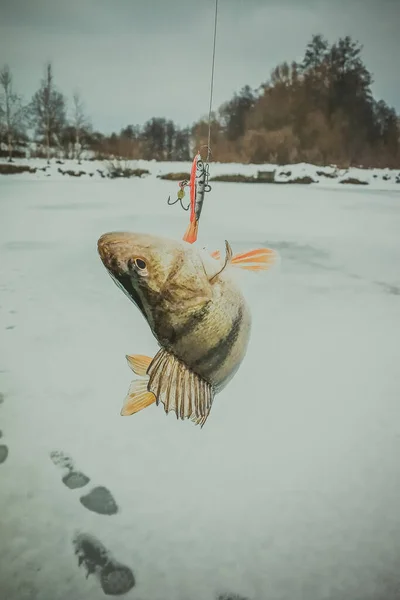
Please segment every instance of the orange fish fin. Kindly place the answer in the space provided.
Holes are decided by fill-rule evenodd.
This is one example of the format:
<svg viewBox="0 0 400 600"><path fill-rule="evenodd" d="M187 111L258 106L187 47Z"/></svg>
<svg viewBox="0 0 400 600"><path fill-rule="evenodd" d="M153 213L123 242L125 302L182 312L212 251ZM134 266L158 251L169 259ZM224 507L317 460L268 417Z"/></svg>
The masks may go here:
<svg viewBox="0 0 400 600"><path fill-rule="evenodd" d="M126 355L126 358L130 367L135 374L142 376L146 376L147 370L153 359L150 357L143 355Z"/></svg>
<svg viewBox="0 0 400 600"><path fill-rule="evenodd" d="M268 270L275 262L277 258L277 254L274 250L267 248L260 248L246 252L234 255L231 260L232 265L246 270L257 271Z"/></svg>
<svg viewBox="0 0 400 600"><path fill-rule="evenodd" d="M187 242L192 244L193 243L197 240L198 228L198 221L194 221L189 223L189 225L183 237L183 240Z"/></svg>
<svg viewBox="0 0 400 600"><path fill-rule="evenodd" d="M134 380L131 384L123 406L120 412L121 416L129 416L138 412L156 402L156 398L153 393L147 390L148 378L141 380Z"/></svg>
<svg viewBox="0 0 400 600"><path fill-rule="evenodd" d="M217 250L211 253L211 257L218 260L221 258L221 254L219 250Z"/></svg>
<svg viewBox="0 0 400 600"><path fill-rule="evenodd" d="M157 405L162 401L166 413L174 411L178 420L190 419L196 424L203 426L207 419L211 409L214 393L212 385L189 369L187 365L162 348L155 357L148 370L149 381L148 390L152 391L157 397Z"/></svg>

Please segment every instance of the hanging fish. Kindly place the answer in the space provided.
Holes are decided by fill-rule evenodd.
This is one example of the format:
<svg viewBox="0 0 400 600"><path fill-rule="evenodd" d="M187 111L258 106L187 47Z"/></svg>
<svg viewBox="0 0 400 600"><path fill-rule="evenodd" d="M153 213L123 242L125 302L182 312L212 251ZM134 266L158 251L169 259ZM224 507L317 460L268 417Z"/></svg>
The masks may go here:
<svg viewBox="0 0 400 600"><path fill-rule="evenodd" d="M227 241L224 261L216 251L213 256L185 242L139 233L116 232L102 235L98 242L98 251L104 265L114 281L138 308L148 323L161 349L154 357L139 355L127 356L128 363L134 372L143 378L132 382L121 412L123 416L131 415L153 404L162 402L166 413L174 410L178 419L189 419L203 427L210 412L214 396L224 388L236 373L245 355L250 335L251 317L248 306L239 288L230 274L230 265L255 271L268 269L276 259L276 253L272 250L264 248L234 256Z"/></svg>
<svg viewBox="0 0 400 600"><path fill-rule="evenodd" d="M204 199L204 194L212 189L208 182L209 175L208 170L208 164L205 164L201 157L200 152L198 152L195 157L192 164L191 173L189 182L190 192L190 220L189 225L183 237L183 240L192 244L197 240L198 228L199 221L202 210Z"/></svg>

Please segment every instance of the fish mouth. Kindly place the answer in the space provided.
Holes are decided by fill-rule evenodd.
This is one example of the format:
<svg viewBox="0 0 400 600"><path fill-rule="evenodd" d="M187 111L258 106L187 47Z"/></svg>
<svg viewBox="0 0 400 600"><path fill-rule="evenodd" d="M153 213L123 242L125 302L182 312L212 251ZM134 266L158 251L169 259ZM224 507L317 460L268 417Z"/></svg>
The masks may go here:
<svg viewBox="0 0 400 600"><path fill-rule="evenodd" d="M132 277L128 265L128 258L124 246L124 242L128 234L105 234L100 237L97 245L99 254L103 264L113 281L136 306L147 320L147 317L143 303L138 292L134 287Z"/></svg>
<svg viewBox="0 0 400 600"><path fill-rule="evenodd" d="M138 293L133 286L132 281L129 275L120 275L116 274L107 268L107 270L113 281L136 306L147 320L147 316L142 301Z"/></svg>

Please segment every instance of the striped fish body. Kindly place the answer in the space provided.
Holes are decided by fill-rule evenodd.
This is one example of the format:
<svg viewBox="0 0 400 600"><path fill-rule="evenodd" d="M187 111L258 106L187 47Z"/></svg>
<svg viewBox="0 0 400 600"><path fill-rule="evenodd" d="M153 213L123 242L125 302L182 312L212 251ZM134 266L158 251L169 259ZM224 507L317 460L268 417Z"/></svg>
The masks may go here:
<svg viewBox="0 0 400 600"><path fill-rule="evenodd" d="M102 236L98 243L98 250L103 263L115 282L136 305L144 316L160 346L160 350L155 357L143 363L132 361L132 370L146 378L141 383L140 394L137 385L130 394L142 409L145 402L162 402L166 411L174 410L178 418L188 418L203 425L211 409L214 395L222 390L236 373L245 355L250 337L251 319L249 308L239 288L226 267L228 261L217 260L188 243L144 234L122 233L110 233Z"/></svg>
<svg viewBox="0 0 400 600"><path fill-rule="evenodd" d="M193 371L212 384L215 393L221 391L230 381L238 369L246 353L251 331L251 317L249 308L243 296L225 271L212 283L212 300L198 310L182 318L179 313L179 321L174 319L177 326L172 337L168 342L164 340L163 347L185 362Z"/></svg>

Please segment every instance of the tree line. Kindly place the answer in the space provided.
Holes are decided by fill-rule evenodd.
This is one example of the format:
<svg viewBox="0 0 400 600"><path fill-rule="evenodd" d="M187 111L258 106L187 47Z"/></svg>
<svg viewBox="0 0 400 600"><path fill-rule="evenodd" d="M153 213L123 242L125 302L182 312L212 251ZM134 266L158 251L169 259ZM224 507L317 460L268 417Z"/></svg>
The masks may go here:
<svg viewBox="0 0 400 600"><path fill-rule="evenodd" d="M240 162L288 164L298 162L324 164L400 167L400 121L396 111L381 100L374 99L371 91L372 77L362 59L362 46L348 35L331 44L320 35L314 35L306 48L302 61L276 65L268 79L256 89L246 86L212 114L211 127L212 159L224 162ZM83 150L90 150L96 158L114 157L130 159L190 160L195 149L208 142L208 120L201 119L189 127L178 127L173 121L156 116L142 125L128 125L119 132L106 135L93 129L80 94L74 94L68 111L66 96L56 88L52 64L48 63L38 89L28 104L14 90L12 73L7 65L0 70L0 141L9 159L30 142L36 142L36 155L50 157L55 154L80 160Z"/></svg>

